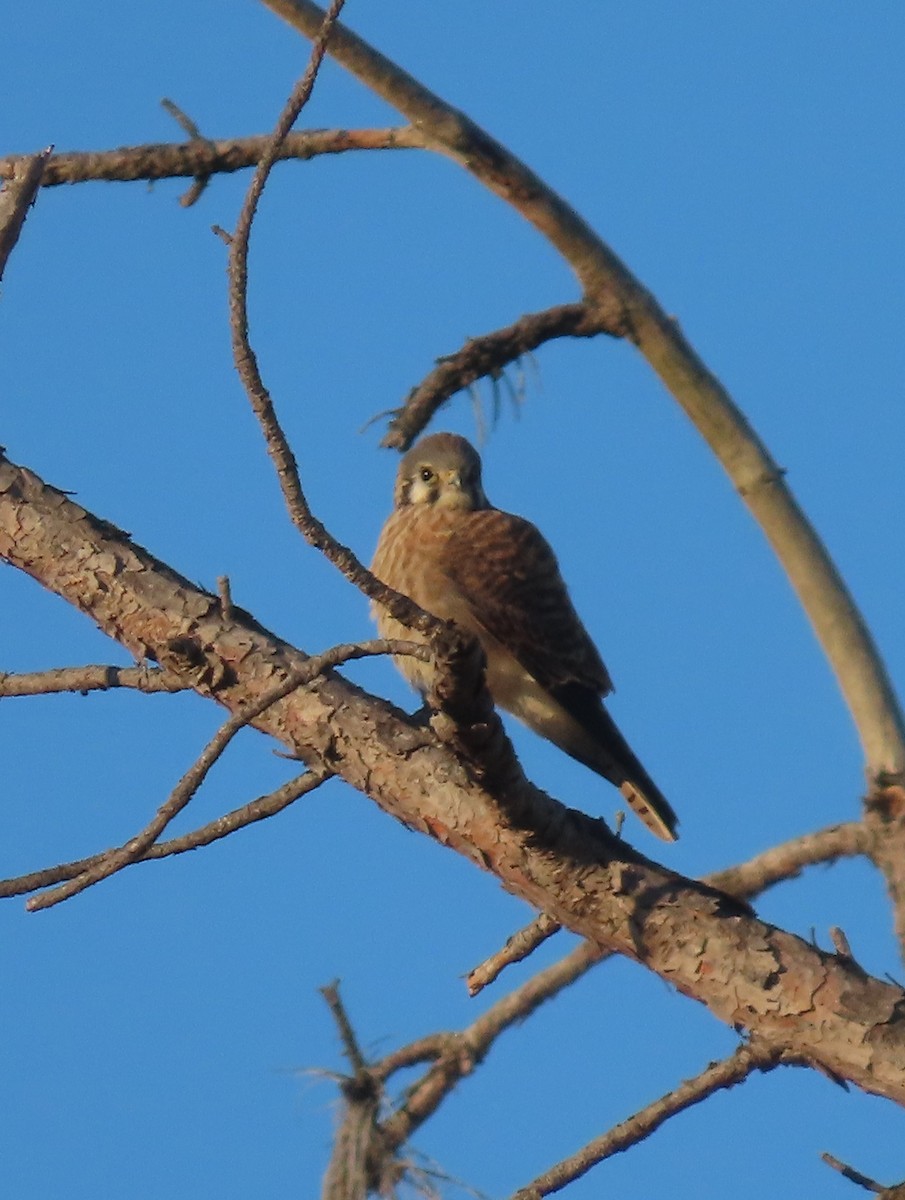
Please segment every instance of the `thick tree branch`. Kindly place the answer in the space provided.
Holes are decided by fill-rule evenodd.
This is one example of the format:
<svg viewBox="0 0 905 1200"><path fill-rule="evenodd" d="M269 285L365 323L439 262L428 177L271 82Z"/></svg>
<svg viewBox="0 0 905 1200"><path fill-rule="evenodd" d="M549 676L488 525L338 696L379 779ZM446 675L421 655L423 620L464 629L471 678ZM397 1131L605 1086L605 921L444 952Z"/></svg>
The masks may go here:
<svg viewBox="0 0 905 1200"><path fill-rule="evenodd" d="M402 1104L382 1123L381 1148L395 1154L458 1085L484 1059L499 1036L514 1025L525 1020L541 1004L553 998L598 963L610 957L610 952L591 942L585 942L494 1003L486 1013L464 1031L433 1034L401 1048L369 1067L371 1074L385 1082L393 1072L429 1060L432 1064L419 1081L409 1086ZM860 852L848 826L828 829L765 852L749 862L719 874L733 883L748 896L778 881L777 870L780 863L785 865L786 878L795 875L804 865ZM509 940L527 953L560 925L543 916ZM523 956L501 951L502 965L491 959L469 975L467 981L471 995L499 973L494 969ZM587 1148L577 1159L599 1161L593 1149ZM485 967L491 978L478 977ZM612 1135L607 1135L602 1144L610 1146ZM707 882L713 884L717 876L709 876ZM637 1122L624 1128L639 1129ZM664 1111L660 1100L655 1111ZM819 846L823 857L815 857Z"/></svg>
<svg viewBox="0 0 905 1200"><path fill-rule="evenodd" d="M329 52L344 67L409 119L430 145L450 157L523 216L558 249L574 271L583 288L585 301L611 332L624 334L637 346L708 443L772 545L799 598L834 671L857 728L872 789L905 778L905 722L887 672L862 617L828 553L784 481L784 474L719 380L707 369L676 323L586 222L530 169L461 112L439 98L345 27L336 25ZM897 903L897 926L905 945L905 820L874 830L887 843L873 854ZM267 6L307 37L316 34L323 11L309 0L264 0Z"/></svg>
<svg viewBox="0 0 905 1200"><path fill-rule="evenodd" d="M529 785L514 780L511 791L491 792L429 730L330 673L269 708L254 723L303 759L325 764L408 826L427 834L495 874L506 888L583 937L639 961L726 1022L875 1093L905 1104L905 992L868 976L855 965L755 919L722 894L656 865L607 832L603 823L566 808ZM149 658L234 712L253 704L306 659L237 610L227 619L217 597L199 590L109 525L95 519L66 496L0 457L0 556L69 601L140 658Z"/></svg>
<svg viewBox="0 0 905 1200"><path fill-rule="evenodd" d="M794 878L807 866L831 863L843 858L867 854L872 841L864 822L851 822L830 827L788 841L761 853L744 863L705 876L701 882L743 900L750 900L776 884ZM466 979L469 994L473 996L495 980L507 966L520 961L561 928L558 922L543 913L528 925L510 937L502 948L469 973Z"/></svg>
<svg viewBox="0 0 905 1200"><path fill-rule="evenodd" d="M35 155L22 157L17 161L0 191L0 277L1 281L9 257L17 241L29 209L40 187L46 164L51 152L49 148Z"/></svg>

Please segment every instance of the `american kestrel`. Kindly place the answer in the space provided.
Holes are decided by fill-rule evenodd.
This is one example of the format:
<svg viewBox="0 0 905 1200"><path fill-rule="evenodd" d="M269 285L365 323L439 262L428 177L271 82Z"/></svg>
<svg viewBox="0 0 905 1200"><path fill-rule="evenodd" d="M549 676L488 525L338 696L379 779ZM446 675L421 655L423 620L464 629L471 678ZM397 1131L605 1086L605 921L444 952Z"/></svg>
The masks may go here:
<svg viewBox="0 0 905 1200"><path fill-rule="evenodd" d="M480 456L465 438L441 432L422 439L401 460L395 484L394 509L381 533L371 570L377 577L440 619L450 620L479 639L487 660L486 682L495 703L615 785L648 829L666 841L676 840L677 816L628 745L601 701L613 688L608 671L573 606L551 547L531 522L493 507L483 491ZM430 679L430 664L402 656L396 664L414 686L426 694ZM413 638L413 634L375 603L374 612L380 634L387 638Z"/></svg>

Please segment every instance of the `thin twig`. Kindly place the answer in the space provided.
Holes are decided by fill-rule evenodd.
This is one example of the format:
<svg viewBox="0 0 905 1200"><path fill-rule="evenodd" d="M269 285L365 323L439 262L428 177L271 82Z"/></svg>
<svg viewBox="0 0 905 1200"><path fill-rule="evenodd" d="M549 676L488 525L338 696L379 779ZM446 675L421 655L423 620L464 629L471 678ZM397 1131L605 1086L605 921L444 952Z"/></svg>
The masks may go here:
<svg viewBox="0 0 905 1200"><path fill-rule="evenodd" d="M841 1174L848 1180L869 1191L876 1193L882 1193L886 1190L883 1186L825 1151L821 1156L822 1161Z"/></svg>
<svg viewBox="0 0 905 1200"><path fill-rule="evenodd" d="M426 1057L434 1057L433 1051L437 1049L436 1061L407 1091L404 1101L382 1125L387 1146L397 1149L430 1117L450 1091L480 1062L503 1031L524 1020L541 1005L551 999L582 974L604 954L601 948L586 942L578 946L562 959L539 972L523 984L493 1004L483 1015L461 1032L434 1035L438 1040L426 1039L412 1045L423 1048ZM398 1051L372 1066L372 1071L384 1078L399 1065L407 1065L404 1051Z"/></svg>
<svg viewBox="0 0 905 1200"><path fill-rule="evenodd" d="M92 691L122 688L134 689L147 693L174 693L188 690L188 685L169 673L160 669L143 666L124 668L111 665L87 665L79 667L59 668L44 671L15 674L0 672L0 698L22 697L70 692L85 694Z"/></svg>
<svg viewBox="0 0 905 1200"><path fill-rule="evenodd" d="M704 876L705 882L740 899L750 899L777 883L797 876L804 867L867 854L871 839L862 821L852 821L831 826L790 840L756 855L748 862Z"/></svg>
<svg viewBox="0 0 905 1200"><path fill-rule="evenodd" d="M601 1161L634 1145L646 1138L673 1116L703 1101L718 1091L732 1087L742 1082L754 1071L769 1071L784 1061L792 1064L794 1059L785 1056L776 1047L746 1043L723 1061L712 1064L699 1074L644 1108L602 1136L590 1142L576 1154L564 1160L515 1193L512 1200L538 1200L560 1190L582 1176Z"/></svg>
<svg viewBox="0 0 905 1200"><path fill-rule="evenodd" d="M206 143L210 149L211 144L203 137L197 124L180 108L172 101L167 98L162 98L161 105L176 122L187 134L191 140ZM180 197L179 203L184 207L190 207L200 198L206 188L211 177L211 171L200 171L195 174L191 187Z"/></svg>
<svg viewBox="0 0 905 1200"><path fill-rule="evenodd" d="M275 468L282 493L293 523L311 545L320 551L357 587L370 598L377 599L396 617L410 628L425 633L435 632L442 624L403 596L386 587L361 563L349 548L339 543L312 512L302 489L296 460L280 423L271 397L264 384L249 337L247 297L249 240L259 201L280 147L310 96L331 35L344 0L333 0L326 13L322 13L308 65L281 113L269 145L261 154L240 213L229 249L229 303L232 349L236 368L263 433L268 453Z"/></svg>
<svg viewBox="0 0 905 1200"><path fill-rule="evenodd" d="M366 1070L368 1066L339 993L339 980L319 989L330 1010L338 1029L344 1053L355 1073Z"/></svg>
<svg viewBox="0 0 905 1200"><path fill-rule="evenodd" d="M286 808L302 796L312 792L334 774L331 770L323 766L315 766L276 789L194 830L175 838L150 846L137 862L144 862L176 855L211 844L242 828L272 816ZM26 894L78 876L103 860L107 852L0 881L0 898Z"/></svg>
<svg viewBox="0 0 905 1200"><path fill-rule="evenodd" d="M368 643L344 644L306 661L252 704L234 714L224 723L174 789L148 825L125 844L96 856L86 868L64 883L29 900L26 905L29 911L43 910L69 898L142 858L168 825L187 805L237 733L291 693L333 667L347 661L376 654L397 653L423 657L429 652L422 645L378 639Z"/></svg>
<svg viewBox="0 0 905 1200"><path fill-rule="evenodd" d="M528 925L509 937L503 947L470 971L466 978L466 984L469 996L474 997L485 987L494 981L506 967L523 960L562 927L558 922L545 914L542 914Z"/></svg>

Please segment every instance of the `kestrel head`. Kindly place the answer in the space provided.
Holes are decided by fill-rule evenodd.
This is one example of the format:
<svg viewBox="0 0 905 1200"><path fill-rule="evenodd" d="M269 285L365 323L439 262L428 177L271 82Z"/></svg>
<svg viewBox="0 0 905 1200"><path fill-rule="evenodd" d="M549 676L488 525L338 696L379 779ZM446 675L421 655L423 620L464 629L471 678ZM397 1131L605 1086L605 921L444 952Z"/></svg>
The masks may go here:
<svg viewBox="0 0 905 1200"><path fill-rule="evenodd" d="M449 433L438 433L424 438L405 454L401 461L396 480L394 500L397 509L413 505L422 505L466 511L489 508L490 504L483 490L481 478L481 461L477 452L465 438Z"/></svg>

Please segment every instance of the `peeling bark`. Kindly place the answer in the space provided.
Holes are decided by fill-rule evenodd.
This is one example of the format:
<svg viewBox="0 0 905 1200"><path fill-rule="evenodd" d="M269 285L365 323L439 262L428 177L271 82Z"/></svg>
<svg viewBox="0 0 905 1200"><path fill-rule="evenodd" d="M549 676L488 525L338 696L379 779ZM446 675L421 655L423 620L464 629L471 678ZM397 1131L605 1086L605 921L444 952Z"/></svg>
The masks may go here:
<svg viewBox="0 0 905 1200"><path fill-rule="evenodd" d="M315 755L408 827L426 833L495 874L504 887L583 936L642 963L726 1022L868 1091L905 1103L905 992L867 975L849 958L823 952L791 934L761 922L729 896L660 867L611 835L603 823L563 806L526 782L491 793L430 730L331 672L268 710L255 724L303 758ZM260 697L306 657L236 608L224 617L218 597L202 590L30 472L0 458L0 556L79 608L139 659L152 659L192 688L234 712Z"/></svg>

